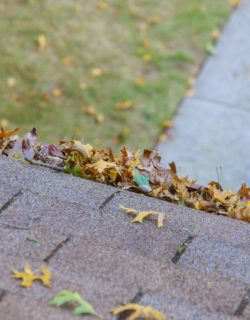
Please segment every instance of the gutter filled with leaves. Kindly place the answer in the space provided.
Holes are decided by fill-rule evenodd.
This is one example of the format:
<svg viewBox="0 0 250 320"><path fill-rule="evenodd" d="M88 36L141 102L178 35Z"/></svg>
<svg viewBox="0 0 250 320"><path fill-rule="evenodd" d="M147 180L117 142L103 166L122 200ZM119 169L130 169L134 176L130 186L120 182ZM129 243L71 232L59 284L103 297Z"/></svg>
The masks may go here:
<svg viewBox="0 0 250 320"><path fill-rule="evenodd" d="M11 131L1 129L0 134L0 154L20 160L25 160L33 165L44 166L52 169L66 172L82 178L89 179L111 185L120 188L143 193L156 198L178 204L182 204L192 208L222 215L250 222L250 190L244 182L239 191L236 193L229 189L224 190L218 182L211 181L207 186L198 185L195 181L188 180L188 177L179 177L177 173L175 162L170 163L168 168L161 165L161 158L158 152L149 150L139 151L130 151L124 146L119 154L114 154L111 149L94 149L90 144L84 144L79 141L74 140L66 141L60 141L58 145L42 143L37 140L37 136L36 129L34 128L22 138L16 135L18 129Z"/></svg>

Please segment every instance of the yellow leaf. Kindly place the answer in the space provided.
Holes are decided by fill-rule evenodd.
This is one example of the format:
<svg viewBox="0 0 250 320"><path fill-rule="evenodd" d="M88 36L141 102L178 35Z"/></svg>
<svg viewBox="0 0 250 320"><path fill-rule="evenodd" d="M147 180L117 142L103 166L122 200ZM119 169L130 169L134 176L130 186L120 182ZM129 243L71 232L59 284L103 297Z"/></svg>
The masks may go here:
<svg viewBox="0 0 250 320"><path fill-rule="evenodd" d="M151 62L152 60L152 55L149 53L143 55L143 60L146 62Z"/></svg>
<svg viewBox="0 0 250 320"><path fill-rule="evenodd" d="M231 189L223 190L223 191L218 189L215 184L211 183L208 187L208 189L212 191L214 200L218 201L222 203L226 203L227 198L229 198L234 194L232 190Z"/></svg>
<svg viewBox="0 0 250 320"><path fill-rule="evenodd" d="M241 0L229 0L230 5L234 8L238 7L240 4Z"/></svg>
<svg viewBox="0 0 250 320"><path fill-rule="evenodd" d="M115 108L119 110L127 110L132 108L133 106L133 102L130 100L126 100L128 101L121 101L117 102Z"/></svg>
<svg viewBox="0 0 250 320"><path fill-rule="evenodd" d="M105 10L107 10L109 6L106 2L98 2L97 4L97 8L104 11Z"/></svg>
<svg viewBox="0 0 250 320"><path fill-rule="evenodd" d="M6 129L9 125L10 124L8 120L6 119L0 119L0 127L4 129Z"/></svg>
<svg viewBox="0 0 250 320"><path fill-rule="evenodd" d="M86 90L88 87L88 85L84 82L80 82L79 87L81 90Z"/></svg>
<svg viewBox="0 0 250 320"><path fill-rule="evenodd" d="M69 154L73 153L71 152L76 152L81 160L84 160L91 157L93 152L93 148L91 145L87 144L83 145L80 141L74 140L73 140L66 142L62 142L61 147L60 145L61 150Z"/></svg>
<svg viewBox="0 0 250 320"><path fill-rule="evenodd" d="M43 49L46 48L47 44L47 40L45 36L46 35L40 34L42 35L39 35L37 39L38 47L41 51Z"/></svg>
<svg viewBox="0 0 250 320"><path fill-rule="evenodd" d="M92 169L93 169L99 173L100 174L101 174L107 169L115 168L116 167L116 163L115 162L111 162L105 161L101 159L93 164L91 164L87 165L87 168Z"/></svg>
<svg viewBox="0 0 250 320"><path fill-rule="evenodd" d="M89 107L84 107L83 110L83 112L87 115L91 116L96 115L96 110L94 106L87 106Z"/></svg>
<svg viewBox="0 0 250 320"><path fill-rule="evenodd" d="M62 90L58 88L56 88L52 90L52 94L54 97L58 97L62 95Z"/></svg>
<svg viewBox="0 0 250 320"><path fill-rule="evenodd" d="M10 87L14 87L16 84L16 79L13 77L9 77L7 80L7 85Z"/></svg>
<svg viewBox="0 0 250 320"><path fill-rule="evenodd" d="M146 38L145 38L142 43L142 44L144 48L148 48L150 45L150 43L148 39Z"/></svg>
<svg viewBox="0 0 250 320"><path fill-rule="evenodd" d="M49 287L51 283L51 271L45 266L41 266L40 268L42 275L38 275L33 272L28 264L25 264L24 268L24 272L19 272L15 270L13 270L13 274L14 273L12 277L15 279L22 279L22 281L21 286L27 288L27 287L31 287L33 283L33 281L37 280L41 281L44 286L48 286Z"/></svg>
<svg viewBox="0 0 250 320"><path fill-rule="evenodd" d="M74 58L72 57L66 57L62 59L61 62L62 64L66 65L70 65L74 63Z"/></svg>
<svg viewBox="0 0 250 320"><path fill-rule="evenodd" d="M126 318L129 320L143 319L148 320L165 320L165 319L164 315L160 312L150 307L144 306L137 304L131 303L129 303L121 307L111 309L111 312L115 315L123 314L125 312L130 312L130 314Z"/></svg>
<svg viewBox="0 0 250 320"><path fill-rule="evenodd" d="M102 114L97 114L96 117L96 122L99 124L103 123L105 119L104 115Z"/></svg>
<svg viewBox="0 0 250 320"><path fill-rule="evenodd" d="M148 25L152 25L159 24L161 22L161 18L158 16L153 16L149 17L146 21L146 22Z"/></svg>
<svg viewBox="0 0 250 320"><path fill-rule="evenodd" d="M100 68L93 68L92 70L91 68L90 74L94 77L98 77L102 76L103 72Z"/></svg>
<svg viewBox="0 0 250 320"><path fill-rule="evenodd" d="M173 122L171 120L167 120L163 123L163 127L167 129L169 129L173 127Z"/></svg>
<svg viewBox="0 0 250 320"><path fill-rule="evenodd" d="M143 85L145 82L145 78L143 77L139 77L135 79L135 83L141 85Z"/></svg>
<svg viewBox="0 0 250 320"><path fill-rule="evenodd" d="M220 35L220 34L219 30L215 29L216 30L211 31L210 35L213 41L214 39L214 41L218 40L218 39Z"/></svg>
<svg viewBox="0 0 250 320"><path fill-rule="evenodd" d="M120 208L124 210L125 212L129 214L132 213L137 213L138 211L132 208L129 208L124 206L120 204Z"/></svg>
<svg viewBox="0 0 250 320"><path fill-rule="evenodd" d="M126 213L131 214L137 214L135 218L131 221L132 223L136 222L141 223L145 220L144 219L149 217L152 215L156 215L157 217L157 227L159 228L163 227L163 222L165 217L165 213L158 212L154 211L138 211L132 208L128 208L121 205L120 204L120 208L122 208Z"/></svg>

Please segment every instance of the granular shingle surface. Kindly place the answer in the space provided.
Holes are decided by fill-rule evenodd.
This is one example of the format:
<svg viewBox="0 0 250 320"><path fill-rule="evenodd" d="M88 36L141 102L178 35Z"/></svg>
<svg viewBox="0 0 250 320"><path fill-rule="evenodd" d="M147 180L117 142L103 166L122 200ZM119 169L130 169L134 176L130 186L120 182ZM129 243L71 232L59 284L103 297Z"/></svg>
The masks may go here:
<svg viewBox="0 0 250 320"><path fill-rule="evenodd" d="M54 320L74 319L69 309L60 309L49 306L48 302L56 293L63 289L77 291L107 318L118 320L109 313L110 308L119 306L137 297L139 303L151 306L162 311L167 319L179 320L214 319L250 319L248 295L250 285L250 224L224 217L197 211L108 186L25 164L0 156L0 204L2 208L0 218L0 320ZM52 271L52 285L49 289L36 282L29 290L21 288L18 281L11 278L11 268L22 269L26 261L37 271L41 264L47 264ZM149 220L141 224L131 224L131 218L120 209L119 204L141 210L150 210L166 212L166 220L163 228L157 230L155 221ZM40 245L27 240L28 237L39 239ZM185 251L180 254L178 250L189 240Z"/></svg>

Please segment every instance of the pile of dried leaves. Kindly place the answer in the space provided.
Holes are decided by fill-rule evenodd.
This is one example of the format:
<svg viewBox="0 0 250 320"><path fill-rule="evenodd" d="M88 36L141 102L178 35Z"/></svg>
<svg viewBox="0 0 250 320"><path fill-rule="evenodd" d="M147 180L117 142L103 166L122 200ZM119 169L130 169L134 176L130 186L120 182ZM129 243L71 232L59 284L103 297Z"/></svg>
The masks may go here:
<svg viewBox="0 0 250 320"><path fill-rule="evenodd" d="M8 131L1 129L0 134L0 153L9 156L19 159L24 159L35 165L40 165L67 172L85 178L112 185L119 188L142 192L150 196L176 203L181 203L189 207L209 212L211 212L250 222L250 190L244 182L238 193L233 193L231 189L223 190L218 182L211 181L207 186L197 185L195 181L191 181L186 177L179 177L177 173L175 163L170 163L168 168L161 166L161 156L155 151L145 150L142 154L138 151L131 152L124 146L118 155L113 153L111 149L103 149L97 150L88 144L83 144L79 141L74 140L68 141L60 141L58 145L42 143L37 141L36 129L33 129L22 138L18 137L15 133L19 130Z"/></svg>

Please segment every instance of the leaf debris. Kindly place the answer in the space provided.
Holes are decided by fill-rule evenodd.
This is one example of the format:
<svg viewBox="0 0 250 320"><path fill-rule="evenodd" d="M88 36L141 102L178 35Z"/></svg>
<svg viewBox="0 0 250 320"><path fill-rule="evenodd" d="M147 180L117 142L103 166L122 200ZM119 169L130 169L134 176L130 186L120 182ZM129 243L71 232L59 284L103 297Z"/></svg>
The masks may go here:
<svg viewBox="0 0 250 320"><path fill-rule="evenodd" d="M139 211L132 208L129 208L124 206L120 204L120 208L124 210L126 214L136 214L136 217L130 222L135 223L135 222L142 223L143 223L144 219L148 218L153 215L157 216L157 227L159 228L163 227L163 222L166 215L165 213L153 211Z"/></svg>
<svg viewBox="0 0 250 320"><path fill-rule="evenodd" d="M161 157L158 151L145 149L142 154L139 150L130 151L125 145L117 155L109 148L97 149L88 144L84 144L80 141L74 140L61 140L58 145L42 143L37 140L37 135L35 127L22 138L16 135L18 129L10 131L3 129L0 130L0 153L14 158L20 160L25 159L34 164L62 170L80 177L90 179L111 185L119 188L137 191L146 193L150 196L177 204L184 204L188 207L222 215L250 222L250 190L244 182L239 190L236 194L231 189L224 190L218 182L212 181L206 186L200 185L194 180L191 180L187 177L180 177L177 173L175 162L170 163L168 168L161 164Z"/></svg>
<svg viewBox="0 0 250 320"><path fill-rule="evenodd" d="M27 288L32 286L33 282L33 281L37 280L41 281L44 286L50 287L51 281L51 271L46 266L42 265L40 268L42 274L41 275L37 275L37 274L33 272L29 265L29 264L26 263L24 267L24 272L21 272L14 270L13 271L14 274L11 276L15 279L22 279L22 281L21 286Z"/></svg>
<svg viewBox="0 0 250 320"><path fill-rule="evenodd" d="M159 320L165 320L165 319L164 315L160 312L150 307L132 303L129 303L121 307L111 309L111 312L115 315L119 315L124 313L125 312L130 312L130 316L126 317L129 320L143 319L148 320L154 320L152 319Z"/></svg>
<svg viewBox="0 0 250 320"><path fill-rule="evenodd" d="M59 292L58 292L50 302L50 305L60 307L66 304L71 303L76 303L80 306L78 306L73 309L73 315L77 315L84 314L95 316L101 318L101 315L99 315L90 303L89 303L80 296L77 292L67 290L63 290Z"/></svg>

